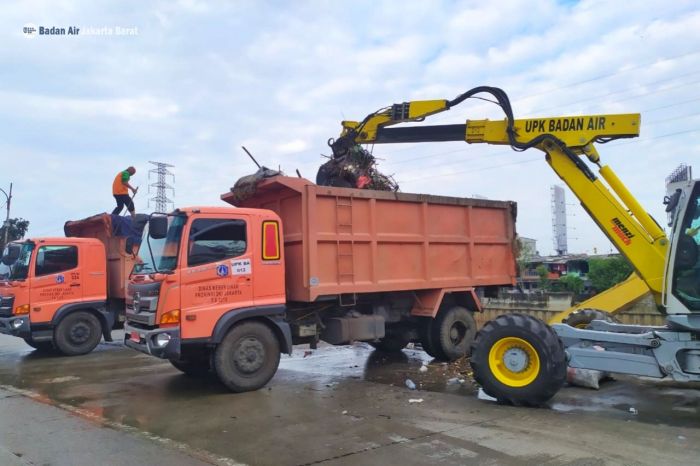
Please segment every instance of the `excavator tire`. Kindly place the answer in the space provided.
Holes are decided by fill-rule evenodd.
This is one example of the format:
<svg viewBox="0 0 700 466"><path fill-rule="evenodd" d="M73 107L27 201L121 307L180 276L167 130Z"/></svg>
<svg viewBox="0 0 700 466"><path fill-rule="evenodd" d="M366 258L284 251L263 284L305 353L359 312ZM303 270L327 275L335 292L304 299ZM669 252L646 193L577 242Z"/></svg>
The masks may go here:
<svg viewBox="0 0 700 466"><path fill-rule="evenodd" d="M576 328L585 329L594 320L603 320L612 323L622 323L612 314L604 311L593 309L581 309L570 314L563 322L568 325Z"/></svg>
<svg viewBox="0 0 700 466"><path fill-rule="evenodd" d="M567 363L563 344L554 331L542 321L528 315L514 313L502 315L486 323L478 333L472 347L471 364L476 382L480 385L487 394L497 399L499 403L520 406L539 406L551 399L564 384L566 379Z"/></svg>

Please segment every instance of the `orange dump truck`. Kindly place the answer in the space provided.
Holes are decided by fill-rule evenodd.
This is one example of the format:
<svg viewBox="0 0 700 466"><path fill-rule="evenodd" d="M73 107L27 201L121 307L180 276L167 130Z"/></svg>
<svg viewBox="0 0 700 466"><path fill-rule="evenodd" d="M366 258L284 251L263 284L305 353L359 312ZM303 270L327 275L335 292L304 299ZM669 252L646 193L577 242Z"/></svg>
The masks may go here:
<svg viewBox="0 0 700 466"><path fill-rule="evenodd" d="M129 274L133 266L134 255L126 252L127 248L140 241L140 228L132 232L130 219L101 214L83 220L67 222L64 227L67 238L34 238L12 243L6 249L2 259L5 270L0 286L0 332L22 338L32 347L42 350L55 350L66 355L86 354L95 348L103 336L111 342L111 329L124 321L125 293ZM116 224L123 226L120 230L129 234L120 235Z"/></svg>
<svg viewBox="0 0 700 466"><path fill-rule="evenodd" d="M516 207L514 203L318 186L305 179L278 176L260 181L254 194L243 201L229 192L222 199L240 208L202 207L179 209L166 216L152 216L145 231L140 255L143 263L136 267L129 283L125 345L171 361L174 366L192 376L214 370L223 383L233 391L255 390L267 383L277 370L281 352L290 353L294 344L309 343L313 348L319 340L336 345L364 340L383 351L399 351L411 341L419 341L427 352L440 359L454 359L467 354L476 329L472 313L481 311L476 288L514 284L516 270L514 252Z"/></svg>

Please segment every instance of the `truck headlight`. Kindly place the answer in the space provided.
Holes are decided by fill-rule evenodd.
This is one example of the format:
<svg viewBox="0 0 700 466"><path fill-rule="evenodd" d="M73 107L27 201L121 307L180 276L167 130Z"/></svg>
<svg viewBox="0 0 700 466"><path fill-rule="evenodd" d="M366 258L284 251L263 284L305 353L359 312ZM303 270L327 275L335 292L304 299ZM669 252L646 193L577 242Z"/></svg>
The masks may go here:
<svg viewBox="0 0 700 466"><path fill-rule="evenodd" d="M171 338L170 334L166 333L160 333L155 336L155 342L158 347L162 347L166 346L171 339Z"/></svg>
<svg viewBox="0 0 700 466"><path fill-rule="evenodd" d="M12 321L12 327L15 329L19 329L23 324L23 320L21 319L16 319Z"/></svg>

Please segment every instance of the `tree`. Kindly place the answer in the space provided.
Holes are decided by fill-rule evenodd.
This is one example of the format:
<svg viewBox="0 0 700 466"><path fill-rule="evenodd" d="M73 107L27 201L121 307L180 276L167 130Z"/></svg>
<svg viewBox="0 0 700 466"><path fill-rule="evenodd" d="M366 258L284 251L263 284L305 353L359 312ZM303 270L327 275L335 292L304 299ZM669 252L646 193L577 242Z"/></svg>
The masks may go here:
<svg viewBox="0 0 700 466"><path fill-rule="evenodd" d="M575 294L581 294L584 288L584 280L576 275L568 274L561 277L558 281L564 286L565 290L571 292Z"/></svg>
<svg viewBox="0 0 700 466"><path fill-rule="evenodd" d="M0 229L0 251L4 250L5 244L5 233L7 229L7 237L9 242L23 238L27 231L29 226L29 221L21 218L12 218L8 220L9 227L4 225Z"/></svg>
<svg viewBox="0 0 700 466"><path fill-rule="evenodd" d="M548 277L549 275L549 271L547 267L543 264L541 264L535 269L537 274L539 277L539 288L543 290L548 290L550 286L550 282Z"/></svg>
<svg viewBox="0 0 700 466"><path fill-rule="evenodd" d="M523 242L519 236L517 239L518 256L516 260L519 272L521 276L522 276L529 262L536 254L536 252L530 243Z"/></svg>
<svg viewBox="0 0 700 466"><path fill-rule="evenodd" d="M631 266L627 260L621 256L617 256L605 259L599 258L593 258L589 260L589 270L588 277L591 282L592 287L599 293L608 289L627 278L633 270Z"/></svg>

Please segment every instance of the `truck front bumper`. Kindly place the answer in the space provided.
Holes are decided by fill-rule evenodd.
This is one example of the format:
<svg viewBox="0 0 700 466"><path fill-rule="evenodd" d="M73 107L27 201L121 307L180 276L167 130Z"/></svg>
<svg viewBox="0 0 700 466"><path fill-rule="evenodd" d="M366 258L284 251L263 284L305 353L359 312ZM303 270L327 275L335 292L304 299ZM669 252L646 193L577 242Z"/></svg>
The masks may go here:
<svg viewBox="0 0 700 466"><path fill-rule="evenodd" d="M31 333L29 316L24 316L16 316L0 318L0 333L23 338L31 338Z"/></svg>
<svg viewBox="0 0 700 466"><path fill-rule="evenodd" d="M124 340L124 345L136 350L159 358L179 360L181 353L181 344L179 328L168 328L148 330L143 329L132 326L127 322L124 326L125 335Z"/></svg>

